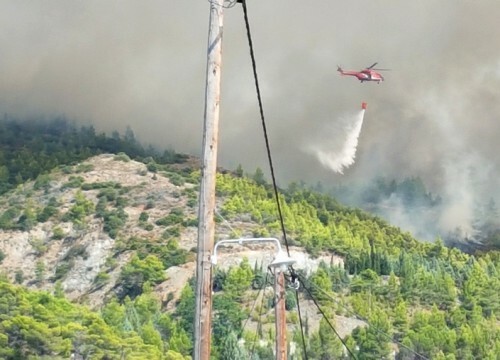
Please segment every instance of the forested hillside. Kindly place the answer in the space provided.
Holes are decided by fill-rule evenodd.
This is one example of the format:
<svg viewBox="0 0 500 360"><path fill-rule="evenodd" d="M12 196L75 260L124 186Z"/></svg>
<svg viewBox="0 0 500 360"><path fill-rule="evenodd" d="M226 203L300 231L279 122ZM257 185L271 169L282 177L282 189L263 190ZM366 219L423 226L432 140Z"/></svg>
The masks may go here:
<svg viewBox="0 0 500 360"><path fill-rule="evenodd" d="M28 180L35 179L38 175L50 171L60 165L69 165L95 155L106 153L118 153L123 152L134 159L143 159L151 155L159 163L172 163L181 162L187 157L172 151L165 150L160 152L150 146L145 148L137 142L132 131L129 127L124 135L115 132L110 136L104 133L97 134L93 126L85 126L79 127L63 118L59 118L48 121L41 119L26 120L20 121L5 115L0 121L0 194L1 194Z"/></svg>
<svg viewBox="0 0 500 360"><path fill-rule="evenodd" d="M0 356L6 359L47 358L124 359L182 359L190 356L192 349L194 302L193 281L185 282L178 290L170 283L174 269L190 269L195 257L197 193L200 171L186 162L187 158L172 151L161 152L140 146L130 130L125 136L96 134L92 128L77 128L63 120L48 122L19 122L5 118L1 123L0 178L0 268L4 270L0 282ZM299 305L304 309L314 309L318 324L308 315L299 320L294 289L288 289L287 303L289 340L294 344L289 355L294 359L496 359L500 351L500 253L492 251L470 255L446 246L439 240L434 243L421 242L377 217L357 209L345 207L333 198L293 183L279 193L289 245L302 248L313 256L328 254L342 256L343 266L323 261L314 271L297 268L301 285L298 291ZM272 359L273 325L273 299L270 275L262 264L245 261L228 269L214 268L214 287L213 355L217 359ZM273 192L258 169L248 174L240 168L233 172L219 173L217 180L217 237L282 236ZM341 319L356 319L359 326L340 335L345 347L330 326L341 327ZM298 320L303 322L304 342Z"/></svg>

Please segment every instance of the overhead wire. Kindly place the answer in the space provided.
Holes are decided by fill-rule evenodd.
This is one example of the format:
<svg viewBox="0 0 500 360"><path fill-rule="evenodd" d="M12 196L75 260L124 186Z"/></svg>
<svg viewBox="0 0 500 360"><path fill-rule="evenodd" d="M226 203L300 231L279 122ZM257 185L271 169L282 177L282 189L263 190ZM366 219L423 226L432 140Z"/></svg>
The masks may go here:
<svg viewBox="0 0 500 360"><path fill-rule="evenodd" d="M266 151L269 163L273 188L283 237L288 256L290 256L290 252L284 224L283 212L282 212L274 169L264 113L262 99L258 80L255 57L247 11L246 0L225 0L223 8L231 8L238 2L242 3L245 23L250 51L253 72L264 138L265 139ZM356 357L339 334L313 296L308 287L304 283L302 278L300 282L327 323L342 343L345 348L355 360ZM297 305L304 357L307 360L306 346L298 293L297 289L295 289L296 301ZM253 305L238 337L241 337L252 312L254 309L258 298L267 283L270 268L268 268L264 282L258 293ZM399 342L376 327L372 327L378 332L410 351L422 359L429 360L427 357L418 353L409 347ZM341 304L323 289L315 287L329 297L338 304L344 307L344 309L349 310ZM292 266L289 266L293 280L299 278ZM259 321L261 320L264 296L264 293L261 300L261 305L259 315ZM254 339L251 356L253 356L257 334ZM369 324L368 320L363 318L354 313L358 319L365 321ZM220 213L217 214L224 220L225 220ZM226 221L231 230L233 230L227 221ZM212 0L207 1L213 4Z"/></svg>
<svg viewBox="0 0 500 360"><path fill-rule="evenodd" d="M297 289L296 289L295 293L297 306L298 310L299 322L300 327L302 336L302 343L303 349L306 349L305 339L303 331L304 327L303 325ZM232 232L236 232L231 226L229 222L221 214L216 208L214 213L221 218L223 222L227 225ZM255 302L250 311L249 316L246 320L238 337L241 338L245 327L255 306ZM268 266L266 276L263 286L268 283L268 277L269 273L273 274L271 270ZM262 288L260 288L255 301L257 301L259 295ZM252 351L252 356L254 351L256 336L254 340L254 345ZM304 359L307 360L307 355L304 350ZM265 289L262 299L261 306L262 311L262 304L265 293ZM259 322L261 316L259 313ZM294 283L294 281L291 282Z"/></svg>
<svg viewBox="0 0 500 360"><path fill-rule="evenodd" d="M256 63L248 16L248 12L246 2L246 0L237 0L237 2L241 2L242 4L243 11L249 47L253 73L257 96L261 121L266 148L266 151L268 159L273 187L283 238L288 256L290 256L289 246L284 223L284 219L279 196L272 158L272 155L270 145L265 118L262 99L260 89L257 72L257 68ZM297 290L296 293L296 300L299 318L303 350L305 360L308 360L305 342L304 331L301 318L300 303ZM295 271L291 265L289 268L293 276L295 276Z"/></svg>
<svg viewBox="0 0 500 360"><path fill-rule="evenodd" d="M279 196L272 158L270 146L265 119L263 106L257 72L256 63L248 16L248 13L246 4L246 0L241 0L242 4L249 46L253 72L258 102L261 121L266 148L266 151L269 163L273 187L274 193L276 200L282 233L287 251L288 256L290 256L288 241L286 234L283 217Z"/></svg>
<svg viewBox="0 0 500 360"><path fill-rule="evenodd" d="M391 341L411 352L420 359L426 360L430 360L430 359L411 348L410 347L395 339L389 334L386 333L377 327L372 325L368 319L361 316L357 314L336 299L330 294L320 287L310 281L309 283L313 286L319 291L345 310L352 315L357 319L365 322L377 332L387 338ZM305 283L306 281L303 277L299 277L300 282L302 286L308 293L315 304L316 301Z"/></svg>
<svg viewBox="0 0 500 360"><path fill-rule="evenodd" d="M257 295L249 312L249 315L245 321L240 331L238 338L241 338L243 334L245 328L248 322L251 317L251 315L254 310L258 300L261 292L264 290L262 297L263 300L265 293L265 289L268 282L268 276L270 272L270 268L267 268L266 274L263 282L261 286L258 291Z"/></svg>
<svg viewBox="0 0 500 360"><path fill-rule="evenodd" d="M260 294L263 290L260 306L259 313L259 318L257 326L262 325L262 315L263 303L265 298L265 294L266 286L268 283L270 274L273 275L271 268L268 266L264 280L259 290L252 306L250 310L249 314L242 327L238 335L238 338L241 338L248 322L249 322L252 313L255 308L257 302ZM230 230L234 232L234 230L231 226L228 220L223 217L219 211L215 208L215 214L221 218L224 223L228 226ZM251 353L249 358L252 359L255 352L256 342L258 335L258 328L255 335L253 340ZM302 327L302 321L300 317L300 311L299 313L299 319Z"/></svg>
<svg viewBox="0 0 500 360"><path fill-rule="evenodd" d="M307 348L305 340L304 332L304 328L302 320L301 312L299 303L300 305L299 299L298 292L296 289L295 293L296 295L297 311L298 309L299 324L301 332L301 337L303 350L304 358L306 360L308 359L307 352Z"/></svg>
<svg viewBox="0 0 500 360"><path fill-rule="evenodd" d="M277 206L278 213L283 237L288 256L290 256L289 246L284 223L283 213L281 207L272 158L269 139L265 119L262 100L258 78L254 51L247 11L246 0L233 0L242 3L244 17L252 64L253 73L257 96L261 121L262 125L266 148L266 151L269 163L272 183ZM355 355L347 346L345 342L340 336L324 313L319 305L303 282L302 278L301 282L325 320L332 329L352 357L356 359ZM298 291L296 291L296 296L299 319L302 338L302 344L304 351L304 357L307 360L307 355L303 327L300 310L300 305ZM376 327L372 327L378 332L388 337L399 345L405 348L421 358L427 360L429 359L418 353L409 347L395 340L388 334L386 334ZM292 266L288 266L291 272L292 279L299 277ZM326 294L336 302L339 303L321 288L317 288ZM231 7L234 6L234 2L231 2ZM368 323L367 319L363 319Z"/></svg>
<svg viewBox="0 0 500 360"><path fill-rule="evenodd" d="M268 266L267 270L263 288L264 288L264 291L262 295L261 300L259 311L259 315L256 332L253 340L251 353L250 354L250 359L252 359L255 352L256 344L258 335L259 327L260 326L262 326L262 315L263 307L265 296L265 288L266 288L265 284L267 284L268 280L268 276L270 272L271 272L269 267Z"/></svg>
<svg viewBox="0 0 500 360"><path fill-rule="evenodd" d="M214 0L207 0L210 4L220 6L223 8L231 8L235 6L236 4L237 3L242 1L240 0L224 0L222 5L221 5L217 2Z"/></svg>
<svg viewBox="0 0 500 360"><path fill-rule="evenodd" d="M215 212L216 216L220 217L222 220L227 226L231 231L232 233L236 233L235 229L232 227L228 220L224 218L220 212L215 207Z"/></svg>
<svg viewBox="0 0 500 360"><path fill-rule="evenodd" d="M303 284L303 287L308 294L319 311L327 323L341 342L352 358L356 360L357 359L353 352L351 350L347 345L335 328L320 306L317 301L313 296L311 292L308 287Z"/></svg>

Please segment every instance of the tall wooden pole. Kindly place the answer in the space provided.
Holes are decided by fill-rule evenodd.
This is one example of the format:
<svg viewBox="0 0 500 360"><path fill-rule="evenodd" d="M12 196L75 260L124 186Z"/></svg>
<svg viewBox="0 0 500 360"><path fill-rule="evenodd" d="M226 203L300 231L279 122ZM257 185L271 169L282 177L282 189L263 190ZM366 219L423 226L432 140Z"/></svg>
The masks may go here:
<svg viewBox="0 0 500 360"><path fill-rule="evenodd" d="M194 330L194 360L209 360L211 346L212 271L210 259L213 251L215 228L214 220L217 155L220 90L220 69L222 56L223 8L224 0L210 0L210 10L206 78L205 107L203 137L203 145L199 207L198 246L196 276L196 295Z"/></svg>
<svg viewBox="0 0 500 360"><path fill-rule="evenodd" d="M286 314L285 301L286 297L285 284L285 280L283 271L278 267L275 270L275 295L276 299L275 306L275 315L276 337L276 360L287 360L286 320Z"/></svg>

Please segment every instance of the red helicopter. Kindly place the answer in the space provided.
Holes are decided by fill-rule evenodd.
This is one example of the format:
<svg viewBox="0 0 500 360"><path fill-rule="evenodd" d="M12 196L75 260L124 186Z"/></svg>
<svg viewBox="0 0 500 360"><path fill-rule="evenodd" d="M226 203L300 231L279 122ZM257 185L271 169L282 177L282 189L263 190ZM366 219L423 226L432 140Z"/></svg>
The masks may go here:
<svg viewBox="0 0 500 360"><path fill-rule="evenodd" d="M387 71L391 69L381 69L373 68L377 65L377 61L375 63L368 67L360 71L354 71L350 70L344 71L339 65L337 69L342 75L356 76L362 84L365 81L375 81L380 84L380 81L384 81L384 77L377 71Z"/></svg>

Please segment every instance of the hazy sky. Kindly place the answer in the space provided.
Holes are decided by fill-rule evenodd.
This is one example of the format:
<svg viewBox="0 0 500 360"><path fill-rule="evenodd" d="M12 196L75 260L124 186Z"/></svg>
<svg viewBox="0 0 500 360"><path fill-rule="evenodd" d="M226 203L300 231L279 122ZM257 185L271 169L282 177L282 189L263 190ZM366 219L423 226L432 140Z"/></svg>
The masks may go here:
<svg viewBox="0 0 500 360"><path fill-rule="evenodd" d="M419 175L432 190L446 196L452 210L440 220L455 222L467 217L468 201L485 192L496 197L500 176L500 47L497 42L500 37L500 5L498 0L341 1L247 0L264 105L276 172L282 184L292 180L321 181L327 185L365 180L378 176L402 177ZM93 123L98 130L123 130L129 124L141 141L197 155L201 154L209 1L56 0L52 1L0 0L0 111L19 117L38 115L62 115L83 123ZM240 163L249 172L258 166L268 171L241 6L237 5L224 11L224 24L219 165L233 169ZM314 156L305 151L318 133L347 114L357 111L362 101L368 102L355 163L341 175L324 168ZM392 71L385 73L386 82L361 84L352 77L340 77L336 71L337 63L348 69L360 69L376 62Z"/></svg>

